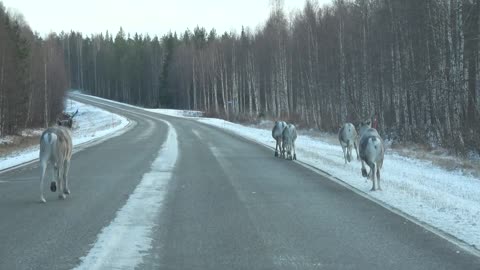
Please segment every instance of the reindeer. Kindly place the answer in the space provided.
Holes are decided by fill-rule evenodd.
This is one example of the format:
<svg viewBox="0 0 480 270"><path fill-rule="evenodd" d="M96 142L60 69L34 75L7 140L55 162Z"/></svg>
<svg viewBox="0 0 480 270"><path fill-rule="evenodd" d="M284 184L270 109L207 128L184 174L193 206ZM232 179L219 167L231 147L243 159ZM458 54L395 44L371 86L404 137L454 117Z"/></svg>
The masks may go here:
<svg viewBox="0 0 480 270"><path fill-rule="evenodd" d="M359 159L357 141L356 141L358 136L354 125L350 123L345 123L340 129L338 135L339 140L343 151L345 162L346 165L348 160L348 162L350 162L352 158L352 147L354 147L357 155L357 159Z"/></svg>
<svg viewBox="0 0 480 270"><path fill-rule="evenodd" d="M60 124L58 125L65 126L71 128L72 128L73 124L73 119L78 113L78 108L75 113L71 114L70 114L63 112L61 115L61 119L59 116L57 119L57 123L59 122Z"/></svg>
<svg viewBox="0 0 480 270"><path fill-rule="evenodd" d="M65 199L67 195L71 193L68 187L68 174L73 147L72 142L72 138L70 129L73 123L73 117L78 113L78 109L77 112L68 118L63 120L57 119L57 126L46 129L42 134L40 138L40 155L39 155L41 171L40 188L40 199L44 204L46 201L43 195L43 184L48 163L53 167L53 180L50 185L50 190L53 192L57 191L57 185L59 192L58 198Z"/></svg>
<svg viewBox="0 0 480 270"><path fill-rule="evenodd" d="M292 124L288 124L283 131L282 136L282 141L283 139L282 145L283 149L282 150L282 156L288 159L292 160L296 160L295 141L297 137L296 127Z"/></svg>
<svg viewBox="0 0 480 270"><path fill-rule="evenodd" d="M279 155L278 151L282 152L281 153L282 158L283 157L282 144L282 134L284 130L287 125L286 122L282 121L275 121L275 124L272 130L272 137L275 139L276 143L275 153L275 157L278 157Z"/></svg>
<svg viewBox="0 0 480 270"><path fill-rule="evenodd" d="M384 148L383 141L375 128L371 128L371 121L361 122L360 127L359 152L362 163L362 169L361 169L363 177L371 177L372 182L372 186L371 191L381 190L380 181L380 171L383 165L384 157ZM370 167L370 172L367 174L364 162Z"/></svg>

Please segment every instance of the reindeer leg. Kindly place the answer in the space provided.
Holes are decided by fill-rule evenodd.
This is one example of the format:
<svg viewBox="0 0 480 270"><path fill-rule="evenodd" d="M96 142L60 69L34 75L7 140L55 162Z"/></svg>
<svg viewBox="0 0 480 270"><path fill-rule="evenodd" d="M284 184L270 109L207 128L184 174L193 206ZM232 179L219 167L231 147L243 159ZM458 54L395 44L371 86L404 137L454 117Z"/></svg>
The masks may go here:
<svg viewBox="0 0 480 270"><path fill-rule="evenodd" d="M362 166L361 170L363 178L364 177L368 177L367 171L366 170L364 162L365 163L362 159L361 161Z"/></svg>
<svg viewBox="0 0 480 270"><path fill-rule="evenodd" d="M293 160L297 160L296 153L295 142L293 142Z"/></svg>
<svg viewBox="0 0 480 270"><path fill-rule="evenodd" d="M64 164L65 164L64 167L63 178L64 182L63 191L64 194L70 194L70 191L68 187L68 175L70 163L70 160L66 160Z"/></svg>
<svg viewBox="0 0 480 270"><path fill-rule="evenodd" d="M347 160L345 148L342 144L342 148L344 159L344 160L345 163L343 164L347 164Z"/></svg>
<svg viewBox="0 0 480 270"><path fill-rule="evenodd" d="M357 160L360 160L360 157L358 153L358 147L356 142L354 142L354 147L356 152Z"/></svg>
<svg viewBox="0 0 480 270"><path fill-rule="evenodd" d="M372 176L371 175L372 179L372 187L370 191L375 191L377 188L376 170L376 165L377 164L373 163L373 169L372 166L370 172Z"/></svg>
<svg viewBox="0 0 480 270"><path fill-rule="evenodd" d="M63 183L64 181L63 176L63 172L64 162L63 162L60 164L62 165L57 168L57 179L59 195L58 196L59 199L65 199L65 195L63 193Z"/></svg>
<svg viewBox="0 0 480 270"><path fill-rule="evenodd" d="M52 192L56 192L57 188L58 175L58 169L57 164L54 164L52 171L53 175L53 180L52 180L50 185L50 189Z"/></svg>
<svg viewBox="0 0 480 270"><path fill-rule="evenodd" d="M278 149L277 151L279 144L279 143L277 139L275 139L276 141L275 153L274 156L277 157L278 157L279 153L278 155Z"/></svg>
<svg viewBox="0 0 480 270"><path fill-rule="evenodd" d="M43 190L43 186L45 174L46 173L47 163L41 163L42 172L40 182L40 200L42 203L46 203L46 201L44 197Z"/></svg>
<svg viewBox="0 0 480 270"><path fill-rule="evenodd" d="M382 190L380 184L380 168L376 165L377 172L376 177L377 175L377 188L378 190Z"/></svg>

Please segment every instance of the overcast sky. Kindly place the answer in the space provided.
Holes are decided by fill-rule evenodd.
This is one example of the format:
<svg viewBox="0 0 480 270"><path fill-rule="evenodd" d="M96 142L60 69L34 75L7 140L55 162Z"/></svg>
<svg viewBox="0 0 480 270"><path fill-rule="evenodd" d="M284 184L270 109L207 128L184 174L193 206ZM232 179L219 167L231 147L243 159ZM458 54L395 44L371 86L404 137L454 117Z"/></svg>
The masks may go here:
<svg viewBox="0 0 480 270"><path fill-rule="evenodd" d="M239 32L242 25L249 27L253 30L259 25L265 23L270 11L270 0L238 0L234 1L226 0L74 0L1 0L7 9L17 10L24 15L25 19L33 30L39 32L42 36L51 32L57 32L74 30L87 34L98 33L107 31L116 34L121 25L126 32L156 35L162 35L170 31L182 32L188 28L192 30L197 25L204 27L208 30L215 28L220 33L234 31ZM306 0L284 0L284 4L287 15L293 10L303 8ZM317 0L320 6L333 0Z"/></svg>

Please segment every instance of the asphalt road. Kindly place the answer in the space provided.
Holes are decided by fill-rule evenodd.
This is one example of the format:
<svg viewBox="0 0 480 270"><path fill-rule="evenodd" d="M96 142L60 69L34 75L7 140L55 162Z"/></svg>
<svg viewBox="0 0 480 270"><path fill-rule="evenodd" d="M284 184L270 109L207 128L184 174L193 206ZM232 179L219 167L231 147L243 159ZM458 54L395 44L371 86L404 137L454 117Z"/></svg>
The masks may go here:
<svg viewBox="0 0 480 270"><path fill-rule="evenodd" d="M189 120L159 115L114 104L109 106L99 106L132 119L136 124L132 129L123 134L74 154L70 172L70 187L72 194L66 201L58 200L54 193L46 192L47 204L39 203L38 187L40 172L37 163L12 171L0 174L0 269L70 269L81 263L80 258L87 254L103 228L111 222L150 167L167 135L167 125L161 119L168 121L175 129L178 136L179 155L162 207L157 216L152 236L152 247L143 257L143 263L137 269L376 269L480 269L480 258L468 253L440 237L296 163L275 158L272 151L226 132Z"/></svg>

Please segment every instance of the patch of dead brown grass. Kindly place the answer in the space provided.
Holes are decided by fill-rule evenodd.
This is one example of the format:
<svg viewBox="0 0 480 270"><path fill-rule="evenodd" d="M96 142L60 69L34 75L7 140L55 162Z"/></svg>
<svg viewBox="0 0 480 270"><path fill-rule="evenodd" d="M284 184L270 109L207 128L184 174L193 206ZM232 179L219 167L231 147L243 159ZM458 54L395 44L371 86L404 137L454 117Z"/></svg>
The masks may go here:
<svg viewBox="0 0 480 270"><path fill-rule="evenodd" d="M473 160L466 157L458 156L446 149L441 147L432 147L428 145L417 144L411 143L407 144L403 143L401 144L392 144L390 150L402 156L412 158L423 160L431 161L433 164L450 171L459 170L463 171L466 174L470 174L475 177L480 177L480 162L477 160Z"/></svg>
<svg viewBox="0 0 480 270"><path fill-rule="evenodd" d="M13 138L11 142L2 144L0 146L0 156L5 156L22 150L32 146L34 145L38 145L39 143L40 135L36 135L32 136L13 136Z"/></svg>

